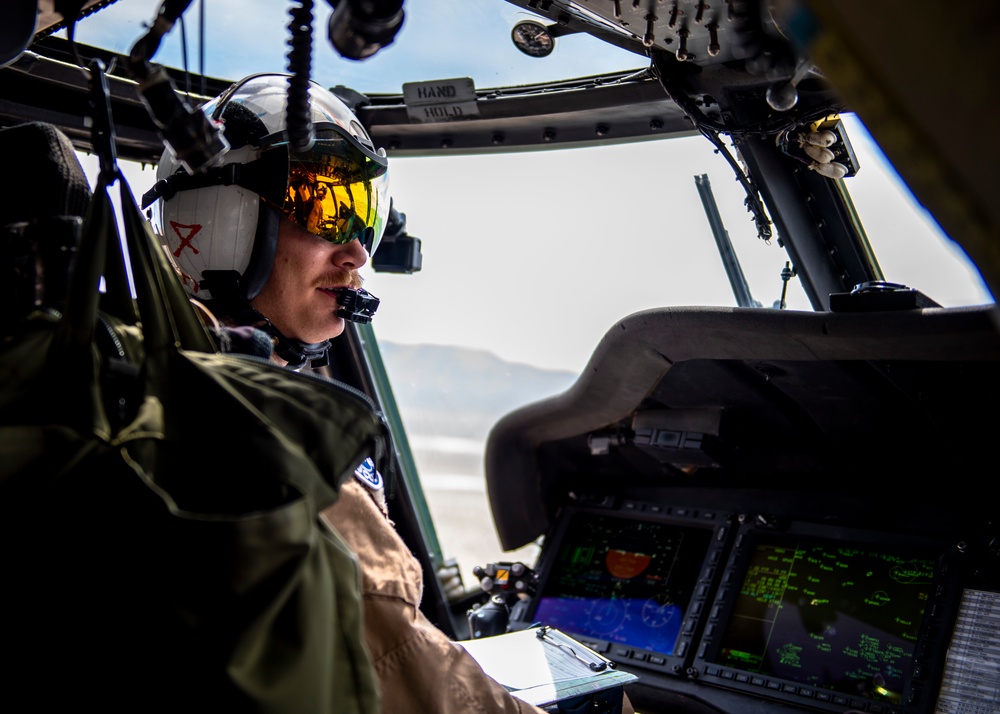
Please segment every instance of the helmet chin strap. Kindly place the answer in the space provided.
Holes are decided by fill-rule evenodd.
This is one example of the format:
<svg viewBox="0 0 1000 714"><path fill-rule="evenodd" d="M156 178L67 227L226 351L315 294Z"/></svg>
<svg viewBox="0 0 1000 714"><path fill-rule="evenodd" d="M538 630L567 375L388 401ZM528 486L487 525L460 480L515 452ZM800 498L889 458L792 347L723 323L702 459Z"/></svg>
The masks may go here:
<svg viewBox="0 0 1000 714"><path fill-rule="evenodd" d="M269 319L253 307L241 294L239 287L239 274L235 271L204 271L202 283L212 294L211 307L218 304L217 312L229 317L239 325L252 326L265 332L270 336L274 345L274 353L286 362L289 369L298 370L308 363L314 368L329 365L330 340L313 343L306 343L298 339L285 336Z"/></svg>
<svg viewBox="0 0 1000 714"><path fill-rule="evenodd" d="M330 365L329 352L331 341L327 340L315 343L306 343L298 339L285 336L268 318L252 307L249 303L245 303L245 309L237 315L237 320L242 324L250 325L267 333L272 339L275 354L287 363L287 367L293 370L299 370L308 363L314 368Z"/></svg>
<svg viewBox="0 0 1000 714"><path fill-rule="evenodd" d="M264 324L257 327L268 333L274 341L276 355L286 361L289 369L298 370L305 366L307 362L314 368L325 366L329 364L329 350L331 346L330 340L326 340L316 343L306 343L294 338L289 338L285 336L264 317Z"/></svg>
<svg viewBox="0 0 1000 714"><path fill-rule="evenodd" d="M299 370L308 363L314 368L330 365L329 352L331 341L327 340L315 343L306 343L298 339L285 336L269 319L254 308L247 302L244 309L235 316L240 324L249 325L265 332L270 336L274 345L274 353L287 363L287 367L293 370Z"/></svg>

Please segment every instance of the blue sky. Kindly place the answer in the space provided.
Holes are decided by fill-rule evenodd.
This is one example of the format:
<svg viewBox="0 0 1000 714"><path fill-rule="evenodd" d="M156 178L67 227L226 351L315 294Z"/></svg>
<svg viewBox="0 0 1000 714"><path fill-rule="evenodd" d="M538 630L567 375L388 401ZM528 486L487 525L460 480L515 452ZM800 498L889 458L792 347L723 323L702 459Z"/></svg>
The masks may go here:
<svg viewBox="0 0 1000 714"><path fill-rule="evenodd" d="M493 156L390 159L391 189L398 209L406 214L409 233L423 239L424 270L409 276L367 273L366 287L383 301L373 324L379 338L408 343L453 344L487 350L507 360L553 369L582 370L593 348L617 319L636 311L664 305L736 305L695 186L694 175L707 174L754 298L767 307L780 297L784 251L758 239L731 169L702 136L626 145ZM509 41L509 28L526 13L498 0L410 0L406 22L393 44L363 63L339 59L325 37L329 3L316 2L313 77L325 85L341 84L366 92L400 92L402 81L471 76L479 88L647 66L646 60L580 36L561 38L552 57L541 60L521 56ZM991 301L977 272L900 186L859 124L851 121L848 130L862 170L847 183L887 279L916 287L945 306ZM257 71L283 71L288 3L226 0L207 4L205 14L212 33L206 43L205 71L210 75L235 79ZM82 21L76 40L127 52L154 16L159 0L119 0L93 28ZM198 0L188 9L187 34L191 67L197 68ZM178 26L165 39L154 61L180 65ZM152 174L129 169L132 191L139 196L152 182ZM791 309L811 309L794 281L787 300ZM492 34L476 31L487 24L498 27Z"/></svg>
<svg viewBox="0 0 1000 714"><path fill-rule="evenodd" d="M517 51L510 40L510 30L517 20L538 17L500 0L407 0L404 4L405 18L394 42L363 62L342 59L326 38L331 5L323 0L314 0L313 78L327 86L339 84L370 93L400 93L402 82L471 76L479 87L536 82L648 66L647 58L614 48L584 35L561 38L551 56L543 59L530 58ZM287 70L289 10L301 3L273 0L192 0L183 17L186 31L182 36L180 22L164 37L153 61L182 68L182 37L186 37L190 69L200 68L200 17L205 17L204 70L209 76L236 79L252 72ZM78 42L106 47L125 54L146 31L160 6L160 0L119 0L115 4L78 24L75 35Z"/></svg>

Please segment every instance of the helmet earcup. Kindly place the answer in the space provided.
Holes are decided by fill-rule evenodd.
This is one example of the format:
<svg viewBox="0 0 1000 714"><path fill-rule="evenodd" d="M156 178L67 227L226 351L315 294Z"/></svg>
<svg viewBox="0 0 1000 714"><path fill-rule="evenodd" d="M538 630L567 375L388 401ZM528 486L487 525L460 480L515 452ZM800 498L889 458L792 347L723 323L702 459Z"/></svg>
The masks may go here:
<svg viewBox="0 0 1000 714"><path fill-rule="evenodd" d="M257 228L250 259L243 276L241 283L243 290L243 297L248 301L252 300L259 295L270 276L277 247L280 218L279 210L260 200L257 222Z"/></svg>
<svg viewBox="0 0 1000 714"><path fill-rule="evenodd" d="M262 202L257 194L241 187L233 186L211 186L199 189L179 192L169 200L163 201L155 217L157 230L161 235L183 276L186 287L193 296L208 299L212 297L210 291L203 291L201 284L204 270L231 270L243 274L250 262L257 233L258 216ZM248 147L231 151L226 156L226 163L245 163L253 158L254 150ZM171 169L177 166L176 162L165 157L159 167L157 180L173 174Z"/></svg>

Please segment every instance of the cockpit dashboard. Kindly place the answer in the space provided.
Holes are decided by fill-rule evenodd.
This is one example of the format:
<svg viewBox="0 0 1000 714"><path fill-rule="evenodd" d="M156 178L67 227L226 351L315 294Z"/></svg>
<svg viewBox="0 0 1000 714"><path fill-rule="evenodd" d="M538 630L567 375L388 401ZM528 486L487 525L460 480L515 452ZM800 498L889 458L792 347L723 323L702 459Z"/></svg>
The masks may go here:
<svg viewBox="0 0 1000 714"><path fill-rule="evenodd" d="M541 624L559 627L639 677L629 694L639 712L877 712L888 714L1000 711L1000 619L1000 549L993 502L983 488L989 462L990 426L974 416L997 390L999 349L991 307L911 310L901 313L808 313L681 308L650 311L627 318L610 329L578 382L566 393L515 411L495 426L487 448L487 477L498 530L510 548L536 537L541 544L534 595L513 606L512 629ZM538 512L515 511L511 499L524 489L543 494Z"/></svg>

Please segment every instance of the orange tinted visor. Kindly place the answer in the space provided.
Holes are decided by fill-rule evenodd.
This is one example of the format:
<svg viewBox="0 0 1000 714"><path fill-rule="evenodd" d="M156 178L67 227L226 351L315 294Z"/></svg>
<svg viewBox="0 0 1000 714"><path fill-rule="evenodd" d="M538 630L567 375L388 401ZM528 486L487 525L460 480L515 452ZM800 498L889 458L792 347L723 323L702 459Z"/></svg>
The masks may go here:
<svg viewBox="0 0 1000 714"><path fill-rule="evenodd" d="M383 234L390 207L388 191L387 160L382 150L376 153L364 148L355 140L333 129L318 130L313 148L303 153L289 152L288 182L283 202L276 207L290 220L319 238L335 244L346 244L358 238L370 256L374 253Z"/></svg>

